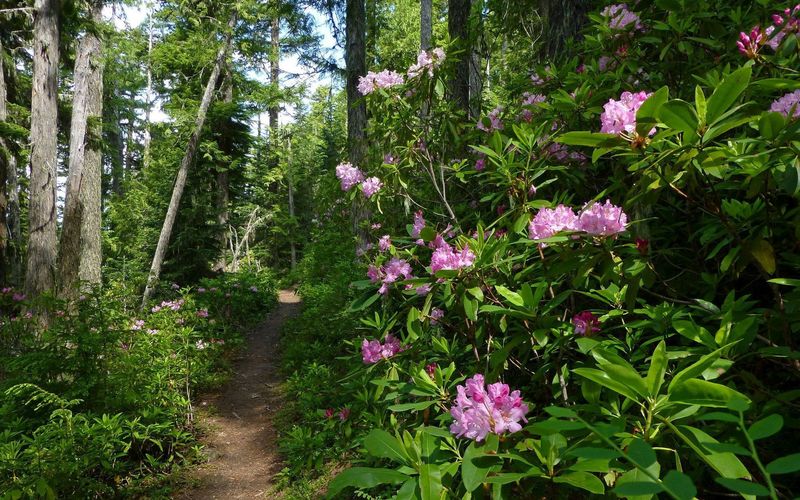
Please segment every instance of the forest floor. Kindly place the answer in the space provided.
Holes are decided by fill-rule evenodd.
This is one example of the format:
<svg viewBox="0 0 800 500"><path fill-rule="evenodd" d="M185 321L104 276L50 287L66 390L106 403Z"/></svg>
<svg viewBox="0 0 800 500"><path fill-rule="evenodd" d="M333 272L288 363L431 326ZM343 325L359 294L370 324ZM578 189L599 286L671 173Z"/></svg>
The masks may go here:
<svg viewBox="0 0 800 500"><path fill-rule="evenodd" d="M273 422L282 403L279 388L282 381L279 373L280 357L278 351L280 328L286 320L300 312L300 298L291 290L282 290L279 294L279 302L276 308L262 324L248 333L246 340L246 347L234 362L232 379L216 393L203 396L199 402L198 423L207 433L204 440L208 462L191 474L191 481L195 486L175 496L181 500L276 498L273 488L273 478L281 469L277 446L277 437Z"/></svg>

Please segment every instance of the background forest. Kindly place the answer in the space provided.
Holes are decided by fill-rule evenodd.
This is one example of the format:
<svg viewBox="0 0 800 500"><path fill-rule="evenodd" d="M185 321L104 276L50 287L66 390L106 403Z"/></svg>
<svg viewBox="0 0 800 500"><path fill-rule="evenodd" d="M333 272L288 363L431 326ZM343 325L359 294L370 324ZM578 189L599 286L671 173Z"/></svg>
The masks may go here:
<svg viewBox="0 0 800 500"><path fill-rule="evenodd" d="M281 346L284 404L277 423L283 471L269 481L288 498L640 498L795 497L800 490L798 441L800 281L798 194L800 190L800 6L762 1L662 0L626 4L586 0L332 0L142 1L0 0L0 498L169 497L184 489L181 474L203 460L196 396L224 384L248 331L273 308L278 287L297 287L303 311L283 327Z"/></svg>

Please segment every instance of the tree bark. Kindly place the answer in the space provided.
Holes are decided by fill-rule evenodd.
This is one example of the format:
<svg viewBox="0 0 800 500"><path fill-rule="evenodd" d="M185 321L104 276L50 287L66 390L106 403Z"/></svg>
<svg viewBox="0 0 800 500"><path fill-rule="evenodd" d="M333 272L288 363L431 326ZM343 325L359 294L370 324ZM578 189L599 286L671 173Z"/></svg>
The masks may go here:
<svg viewBox="0 0 800 500"><path fill-rule="evenodd" d="M359 77L366 75L366 10L364 0L347 0L346 7L346 78L348 159L354 166L363 166L366 153L366 142L365 132L367 120L367 113L365 101L357 89ZM355 197L352 208L352 227L359 240L359 245L363 245L367 240L367 234L361 227L363 221L367 220L370 215L369 209L360 197Z"/></svg>
<svg viewBox="0 0 800 500"><path fill-rule="evenodd" d="M63 298L72 298L76 294L78 279L95 286L101 282L101 244L100 225L101 171L101 147L103 96L103 65L101 41L96 31L102 21L102 1L96 0L90 4L92 24L78 43L74 74L74 91L70 138L69 166L59 258L59 295Z"/></svg>
<svg viewBox="0 0 800 500"><path fill-rule="evenodd" d="M4 254L0 258L4 258L4 273L0 280L18 286L20 279L21 263L19 253L22 246L20 223L20 213L18 188L17 155L11 142L0 136L0 150L5 150L5 156L0 151L0 174L3 178L4 191L0 192L0 197L4 197L3 209L1 214L3 225L1 229L5 234ZM8 121L7 107L9 83L5 80L5 72L2 43L0 40L0 121ZM14 76L13 53L12 56L12 64L8 66L9 80L13 82Z"/></svg>
<svg viewBox="0 0 800 500"><path fill-rule="evenodd" d="M145 114L143 156L143 170L149 166L150 160L151 130L150 132L151 120L151 108L153 104L152 60L153 42L153 14L154 8L152 2L147 2L148 14L148 41L147 64L146 75Z"/></svg>
<svg viewBox="0 0 800 500"><path fill-rule="evenodd" d="M420 7L420 46L421 50L430 50L432 47L432 0L421 0Z"/></svg>
<svg viewBox="0 0 800 500"><path fill-rule="evenodd" d="M270 84L273 89L274 95L277 95L280 88L280 19L276 11L271 21L270 40L271 47L270 60ZM273 140L273 134L277 131L279 118L279 103L276 98L269 108L269 117L270 139Z"/></svg>
<svg viewBox="0 0 800 500"><path fill-rule="evenodd" d="M223 44L219 48L213 68L207 82L197 115L194 129L190 138L176 178L171 198L151 266L146 287L143 295L142 308L145 307L152 294L160 276L161 268L164 260L185 185L189 168L194 160L198 144L209 106L212 100L217 81L227 54L230 48L232 32L236 22L236 13L231 15Z"/></svg>
<svg viewBox="0 0 800 500"><path fill-rule="evenodd" d="M220 255L213 268L216 271L224 271L226 267L226 255L228 239L230 189L229 178L229 173L227 169L217 171L217 195L216 199L217 209L217 221L219 228L218 240L220 251ZM233 84L232 77L229 66L226 70L226 76L222 86L223 94L223 102L230 104L233 102ZM221 150L226 154L230 154L232 149L229 136L227 137L223 134L219 145Z"/></svg>
<svg viewBox="0 0 800 500"><path fill-rule="evenodd" d="M451 40L457 40L457 47L463 51L456 57L455 72L449 83L449 90L451 97L458 107L468 114L469 110L470 65L471 51L469 33L469 17L471 5L471 0L448 0L448 30Z"/></svg>
<svg viewBox="0 0 800 500"><path fill-rule="evenodd" d="M540 14L545 21L543 55L547 59L552 59L556 57L565 57L570 55L570 47L575 47L575 44L567 44L568 40L578 35L587 19L587 13L590 7L589 0L539 0Z"/></svg>
<svg viewBox="0 0 800 500"><path fill-rule="evenodd" d="M35 0L32 96L31 105L31 147L30 160L31 166L29 212L29 235L27 255L27 267L25 287L28 295L35 296L54 289L57 245L56 223L57 129L57 83L59 60L58 0Z"/></svg>
<svg viewBox="0 0 800 500"><path fill-rule="evenodd" d="M8 191L8 172L12 162L11 158L13 154L10 147L10 141L6 141L4 137L0 136L0 284L6 285L10 269L10 238L6 216L9 202ZM5 81L4 64L4 52L1 38L0 40L0 122L7 121L7 89Z"/></svg>

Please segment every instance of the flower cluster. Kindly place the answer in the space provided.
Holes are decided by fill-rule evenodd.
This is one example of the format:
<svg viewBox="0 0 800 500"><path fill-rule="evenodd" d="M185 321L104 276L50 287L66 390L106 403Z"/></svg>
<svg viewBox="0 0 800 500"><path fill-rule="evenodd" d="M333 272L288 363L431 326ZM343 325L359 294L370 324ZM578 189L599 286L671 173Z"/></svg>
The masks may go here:
<svg viewBox="0 0 800 500"><path fill-rule="evenodd" d="M643 91L632 93L627 91L622 93L619 100L610 99L604 106L604 110L601 116L601 132L612 134L634 134L636 129L636 114L641 105L653 94ZM654 135L657 129L653 128L649 131L648 135Z"/></svg>
<svg viewBox="0 0 800 500"><path fill-rule="evenodd" d="M370 177L361 182L361 188L363 193L366 198L371 198L375 194L384 186L378 177Z"/></svg>
<svg viewBox="0 0 800 500"><path fill-rule="evenodd" d="M404 279L409 279L413 278L411 265L403 259L393 257L386 265L379 267L371 264L368 269L367 275L372 283L382 282L382 286L378 289L380 294L386 294L389 289L389 285L397 281L402 277Z"/></svg>
<svg viewBox="0 0 800 500"><path fill-rule="evenodd" d="M341 189L344 191L348 191L353 187L364 181L365 177L359 168L353 166L349 163L342 163L336 166L336 176L341 182Z"/></svg>
<svg viewBox="0 0 800 500"><path fill-rule="evenodd" d="M583 336L587 336L600 331L600 321L596 316L589 311L582 311L574 316L572 322L574 326L575 333Z"/></svg>
<svg viewBox="0 0 800 500"><path fill-rule="evenodd" d="M392 244L391 237L389 234L383 236L379 239L378 246L378 247L381 252L385 252L389 250Z"/></svg>
<svg viewBox="0 0 800 500"><path fill-rule="evenodd" d="M609 19L609 27L613 30L626 30L632 27L635 30L643 30L643 26L639 17L636 13L629 11L626 4L616 4L606 7L601 13L601 15Z"/></svg>
<svg viewBox="0 0 800 500"><path fill-rule="evenodd" d="M414 215L414 220L412 228L411 235L414 238L419 238L421 231L425 228L426 224L422 211L417 211Z"/></svg>
<svg viewBox="0 0 800 500"><path fill-rule="evenodd" d="M359 83L357 87L359 91L362 95L367 95L373 92L377 89L384 89L403 84L404 80L403 76L391 70L384 70L377 73L370 71L366 75L359 78Z"/></svg>
<svg viewBox="0 0 800 500"><path fill-rule="evenodd" d="M415 78L427 72L429 77L432 77L434 70L440 66L445 61L445 51L441 48L436 48L429 52L424 50L419 53L417 58L417 62L408 68L407 75L411 78Z"/></svg>
<svg viewBox="0 0 800 500"><path fill-rule="evenodd" d="M500 116L503 110L503 106L498 106L491 111L485 118L480 119L477 123L477 128L485 132L492 132L496 130L501 130L504 128Z"/></svg>
<svg viewBox="0 0 800 500"><path fill-rule="evenodd" d="M498 382L485 387L484 376L477 374L467 380L464 386L457 386L457 396L455 405L451 407L450 412L455 421L450 425L450 431L458 437L465 437L478 441L484 440L489 433L500 435L506 432L511 433L519 431L522 427L520 421L527 422L525 415L529 410L527 405L523 403L518 390L511 392L508 385Z"/></svg>
<svg viewBox="0 0 800 500"><path fill-rule="evenodd" d="M546 239L560 232L567 231L583 232L595 236L612 236L626 230L627 222L627 216L620 207L611 204L609 199L603 204L590 202L586 204L579 215L570 208L560 203L555 209L545 208L539 210L529 224L529 237L535 240Z"/></svg>
<svg viewBox="0 0 800 500"><path fill-rule="evenodd" d="M736 43L738 48L741 53L750 59L754 59L758 57L759 52L761 48L767 41L767 34L758 26L756 26L751 29L750 33L740 32L739 39Z"/></svg>
<svg viewBox="0 0 800 500"><path fill-rule="evenodd" d="M399 340L390 334L387 334L384 344L377 340L368 341L367 339L363 339L362 344L362 359L365 364L373 364L383 359L388 359L392 357L406 349L401 344Z"/></svg>
<svg viewBox="0 0 800 500"><path fill-rule="evenodd" d="M435 273L440 270L456 270L468 267L472 265L475 259L475 254L470 250L468 246L464 246L459 252L446 242L442 242L435 250L431 258L431 272Z"/></svg>
<svg viewBox="0 0 800 500"><path fill-rule="evenodd" d="M788 118L796 118L800 117L800 90L797 90L791 93L788 93L773 102L770 108L771 112L777 112Z"/></svg>
<svg viewBox="0 0 800 500"><path fill-rule="evenodd" d="M183 298L175 301L164 301L159 305L154 306L151 310L151 312L155 313L165 309L170 309L173 311L179 311L185 302Z"/></svg>

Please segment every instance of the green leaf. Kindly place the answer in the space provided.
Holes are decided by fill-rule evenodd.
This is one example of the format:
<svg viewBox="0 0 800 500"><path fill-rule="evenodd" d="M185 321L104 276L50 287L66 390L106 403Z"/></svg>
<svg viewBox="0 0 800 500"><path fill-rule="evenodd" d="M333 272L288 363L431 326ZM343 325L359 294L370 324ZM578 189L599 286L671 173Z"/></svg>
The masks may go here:
<svg viewBox="0 0 800 500"><path fill-rule="evenodd" d="M337 475L328 485L328 497L332 497L347 487L366 488L371 488L381 484L397 484L405 481L409 479L407 475L391 469L379 468L357 467L352 467Z"/></svg>
<svg viewBox="0 0 800 500"><path fill-rule="evenodd" d="M664 104L659 111L659 119L670 128L681 131L685 133L696 133L698 126L698 120L693 107L688 103L679 99L675 99Z"/></svg>
<svg viewBox="0 0 800 500"><path fill-rule="evenodd" d="M760 484L740 479L728 478L716 478L715 481L725 487L731 490L744 495L767 496L770 494L769 490Z"/></svg>
<svg viewBox="0 0 800 500"><path fill-rule="evenodd" d="M707 102L703 90L698 84L695 89L695 107L696 113L698 118L701 123L705 123L706 119L707 107Z"/></svg>
<svg viewBox="0 0 800 500"><path fill-rule="evenodd" d="M422 464L419 469L419 486L422 500L439 500L442 493L442 472L437 464Z"/></svg>
<svg viewBox="0 0 800 500"><path fill-rule="evenodd" d="M661 485L655 482L637 481L631 481L620 484L612 490L614 494L625 497L660 494L663 490Z"/></svg>
<svg viewBox="0 0 800 500"><path fill-rule="evenodd" d="M520 307L524 306L524 301L522 297L518 293L511 290L501 285L496 285L495 287L496 291L506 299L512 304L516 306Z"/></svg>
<svg viewBox="0 0 800 500"><path fill-rule="evenodd" d="M772 414L752 424L747 431L748 435L755 441L756 440L767 438L779 432L783 426L784 421L782 416L778 414Z"/></svg>
<svg viewBox="0 0 800 500"><path fill-rule="evenodd" d="M484 295L482 289L479 287L474 287L467 289L467 292L480 302L484 301Z"/></svg>
<svg viewBox="0 0 800 500"><path fill-rule="evenodd" d="M709 443L718 444L718 441L699 429L689 426L671 426L677 435L693 449L698 456L722 476L729 478L750 478L750 473L740 460L733 454L729 452L715 452L708 449L705 445Z"/></svg>
<svg viewBox="0 0 800 500"><path fill-rule="evenodd" d="M669 92L668 87L664 86L654 93L641 105L636 114L636 132L641 136L646 136L656 123L659 109L667 101Z"/></svg>
<svg viewBox="0 0 800 500"><path fill-rule="evenodd" d="M773 140L783 128L785 124L784 118L780 113L774 112L763 112L759 121L758 126L760 134L767 140Z"/></svg>
<svg viewBox="0 0 800 500"><path fill-rule="evenodd" d="M682 320L675 320L672 325L679 334L693 341L701 344L711 349L717 349L718 346L712 335L704 328L690 321Z"/></svg>
<svg viewBox="0 0 800 500"><path fill-rule="evenodd" d="M461 468L463 484L468 492L474 491L485 481L488 474L493 471L499 470L500 466L494 458L484 456L486 451L496 451L498 442L494 440L493 447L489 442L482 446L473 441L467 448L464 454Z"/></svg>
<svg viewBox="0 0 800 500"><path fill-rule="evenodd" d="M703 356L696 362L676 374L671 381L669 387L669 391L671 394L672 389L684 381L698 376L703 373L706 369L712 366L714 362L718 359L722 351L726 347L722 347L708 354Z"/></svg>
<svg viewBox="0 0 800 500"><path fill-rule="evenodd" d="M587 447L579 447L570 451L570 455L580 458L591 459L605 459L609 460L621 457L621 455L615 450L607 448Z"/></svg>
<svg viewBox="0 0 800 500"><path fill-rule="evenodd" d="M573 373L593 381L604 387L605 387L634 401L638 401L640 398L635 391L623 383L610 377L606 372L600 370L589 368L577 368L572 370Z"/></svg>
<svg viewBox="0 0 800 500"><path fill-rule="evenodd" d="M646 382L632 366L621 357L610 351L598 348L591 351L593 356L598 362L602 370L606 372L610 377L624 384L641 396L645 397L649 396Z"/></svg>
<svg viewBox="0 0 800 500"><path fill-rule="evenodd" d="M389 410L395 412L400 412L414 410L422 410L427 408L431 406L437 402L435 401L421 401L423 402L407 403L397 404L389 406Z"/></svg>
<svg viewBox="0 0 800 500"><path fill-rule="evenodd" d="M761 268L768 274L773 274L776 269L775 253L771 245L765 239L758 239L747 244L747 249L752 257L756 260Z"/></svg>
<svg viewBox="0 0 800 500"><path fill-rule="evenodd" d="M768 282L771 283L787 286L800 287L800 279L780 278L769 279Z"/></svg>
<svg viewBox="0 0 800 500"><path fill-rule="evenodd" d="M680 500L692 500L697 494L697 490L691 478L687 475L676 470L670 470L666 475L662 481L666 488L678 496Z"/></svg>
<svg viewBox="0 0 800 500"><path fill-rule="evenodd" d="M568 145L597 147L603 145L615 145L621 143L621 139L616 134L608 134L579 131L573 131L561 135L554 139L554 142L556 142Z"/></svg>
<svg viewBox="0 0 800 500"><path fill-rule="evenodd" d="M733 400L745 401L749 403L749 399L741 393L724 385L697 379L690 379L681 383L674 387L670 386L669 399L673 402L711 407L724 408L729 408Z"/></svg>
<svg viewBox="0 0 800 500"><path fill-rule="evenodd" d="M786 474L800 471L800 453L796 453L788 456L781 457L769 463L766 467L767 472L771 474Z"/></svg>
<svg viewBox="0 0 800 500"><path fill-rule="evenodd" d="M707 113L707 123L713 123L721 116L732 106L747 87L751 78L752 70L751 66L746 66L735 71L726 77L720 84L708 100Z"/></svg>
<svg viewBox="0 0 800 500"><path fill-rule="evenodd" d="M590 492L596 494L603 494L605 490L603 483L600 479L591 473L574 471L557 476L553 478L553 483L565 483Z"/></svg>
<svg viewBox="0 0 800 500"><path fill-rule="evenodd" d="M666 344L662 339L657 346L652 355L646 379L646 383L648 391L651 397L657 396L663 383L667 367Z"/></svg>
<svg viewBox="0 0 800 500"><path fill-rule="evenodd" d="M364 445L370 455L377 457L386 458L407 465L411 462L403 444L396 438L384 430L378 429L373 429L364 440Z"/></svg>
<svg viewBox="0 0 800 500"><path fill-rule="evenodd" d="M636 463L636 465L646 469L657 461L657 458L655 452L650 445L640 438L636 438L628 445L627 456Z"/></svg>
<svg viewBox="0 0 800 500"><path fill-rule="evenodd" d="M572 410L568 408L561 407L555 406L545 408L545 411L552 416L559 418L576 418L577 414Z"/></svg>
<svg viewBox="0 0 800 500"><path fill-rule="evenodd" d="M374 291L369 291L364 294L353 302L348 308L347 312L357 312L366 309L382 296Z"/></svg>

